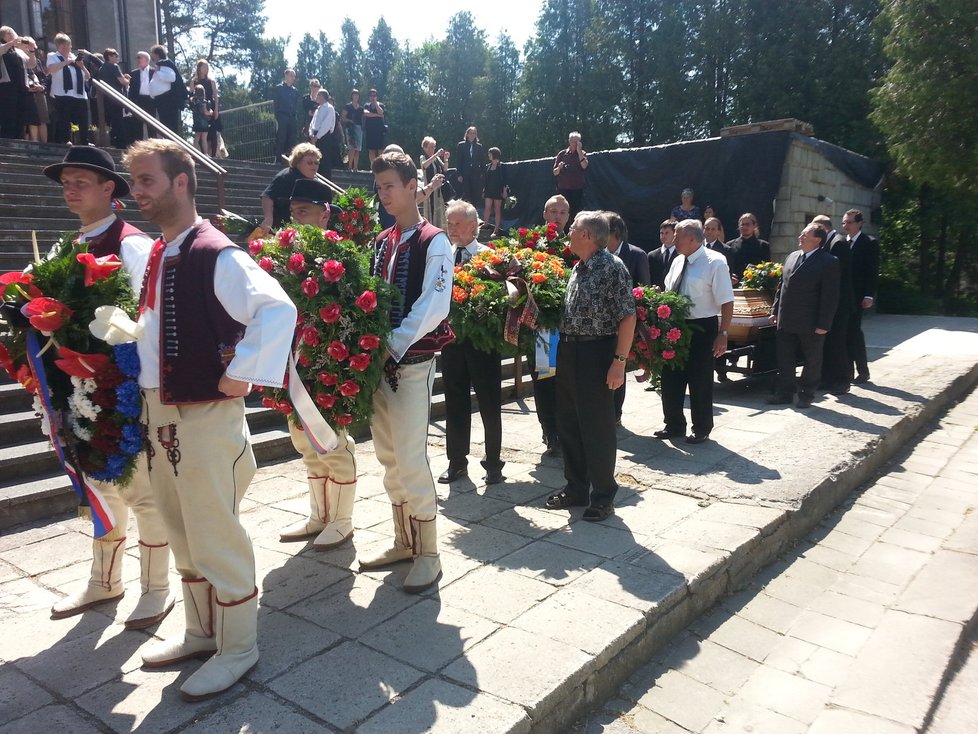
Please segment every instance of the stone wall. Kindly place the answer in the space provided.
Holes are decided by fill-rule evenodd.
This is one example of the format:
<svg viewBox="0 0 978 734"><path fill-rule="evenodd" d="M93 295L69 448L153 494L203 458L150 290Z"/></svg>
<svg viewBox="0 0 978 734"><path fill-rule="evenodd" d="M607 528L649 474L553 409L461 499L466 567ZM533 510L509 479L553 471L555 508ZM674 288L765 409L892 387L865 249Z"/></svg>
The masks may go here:
<svg viewBox="0 0 978 734"><path fill-rule="evenodd" d="M133 68L136 63L135 56L138 51L148 51L151 46L159 42L155 0L128 0L124 3L120 3L116 0L89 0L86 6L90 40L90 49L97 53L108 47L115 47L122 55L121 62L124 68ZM122 32L126 34L128 44L122 42ZM121 17L124 7L125 17Z"/></svg>
<svg viewBox="0 0 978 734"><path fill-rule="evenodd" d="M878 205L879 193L855 181L838 169L817 150L802 140L795 139L791 143L783 168L782 178L775 205L775 212L771 232L766 234L771 246L773 260L783 261L786 255L798 247L797 237L803 227L814 215L823 214L830 216L835 227L841 231L841 219L846 209L857 208L863 212L866 232L875 234L879 224L871 221L872 210ZM819 201L819 195L833 201Z"/></svg>

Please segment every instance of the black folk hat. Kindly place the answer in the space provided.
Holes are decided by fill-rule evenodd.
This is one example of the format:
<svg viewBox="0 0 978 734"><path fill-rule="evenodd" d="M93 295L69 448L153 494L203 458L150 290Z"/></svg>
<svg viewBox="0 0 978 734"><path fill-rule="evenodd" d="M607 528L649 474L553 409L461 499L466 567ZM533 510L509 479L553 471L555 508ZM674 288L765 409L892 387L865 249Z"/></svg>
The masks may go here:
<svg viewBox="0 0 978 734"><path fill-rule="evenodd" d="M72 146L61 163L48 166L42 172L49 178L56 182L61 183L60 175L65 168L75 168L94 171L113 181L115 185L113 197L118 198L128 195L130 191L129 183L117 172L114 160L109 153L101 149L90 146Z"/></svg>
<svg viewBox="0 0 978 734"><path fill-rule="evenodd" d="M294 201L299 202L306 202L321 206L326 206L331 202L332 196L332 191L323 183L316 179L300 178L294 184L290 198L290 202Z"/></svg>

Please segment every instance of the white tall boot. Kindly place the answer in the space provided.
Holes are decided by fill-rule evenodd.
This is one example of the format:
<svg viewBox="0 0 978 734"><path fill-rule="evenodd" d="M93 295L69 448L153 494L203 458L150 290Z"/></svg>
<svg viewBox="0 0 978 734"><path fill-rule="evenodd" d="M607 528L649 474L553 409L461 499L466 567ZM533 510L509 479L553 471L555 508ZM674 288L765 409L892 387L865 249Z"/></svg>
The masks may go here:
<svg viewBox="0 0 978 734"><path fill-rule="evenodd" d="M442 574L437 542L436 517L429 520L420 520L412 515L410 521L413 537L413 565L404 582L403 590L407 593L420 593L433 585L440 579Z"/></svg>
<svg viewBox="0 0 978 734"><path fill-rule="evenodd" d="M122 571L121 566L126 537L110 540L93 540L93 558L90 579L85 588L60 600L52 606L51 619L62 619L79 614L96 605L108 601L119 599L125 594L121 577Z"/></svg>
<svg viewBox="0 0 978 734"><path fill-rule="evenodd" d="M329 503L327 497L327 487L328 477L307 477L309 492L310 512L309 517L289 525L280 531L280 541L284 542L301 541L318 535L325 529L329 520Z"/></svg>
<svg viewBox="0 0 978 734"><path fill-rule="evenodd" d="M328 503L328 522L324 529L320 532L313 543L313 548L320 550L327 550L341 546L353 537L354 531L352 520L352 515L356 493L356 480L348 483L339 483L329 478L325 492Z"/></svg>
<svg viewBox="0 0 978 734"><path fill-rule="evenodd" d="M170 590L169 579L169 567L170 553L168 544L150 545L140 540L139 545L141 572L141 596L136 606L124 623L126 629L142 629L155 625L167 616L175 604L175 594Z"/></svg>
<svg viewBox="0 0 978 734"><path fill-rule="evenodd" d="M407 512L407 502L392 505L392 511L394 523L394 537L392 546L384 549L370 556L359 558L359 570L367 570L384 567L393 564L410 560L413 558L411 528L408 521Z"/></svg>
<svg viewBox="0 0 978 734"><path fill-rule="evenodd" d="M217 654L205 662L180 688L184 700L193 701L205 700L227 690L254 667L259 658L257 635L258 591L256 587L251 595L240 600L226 603L217 600L216 617Z"/></svg>
<svg viewBox="0 0 978 734"><path fill-rule="evenodd" d="M144 667L149 668L165 667L195 657L208 656L217 650L214 629L214 603L213 586L205 579L184 579L182 583L186 629L183 635L148 644L140 651Z"/></svg>

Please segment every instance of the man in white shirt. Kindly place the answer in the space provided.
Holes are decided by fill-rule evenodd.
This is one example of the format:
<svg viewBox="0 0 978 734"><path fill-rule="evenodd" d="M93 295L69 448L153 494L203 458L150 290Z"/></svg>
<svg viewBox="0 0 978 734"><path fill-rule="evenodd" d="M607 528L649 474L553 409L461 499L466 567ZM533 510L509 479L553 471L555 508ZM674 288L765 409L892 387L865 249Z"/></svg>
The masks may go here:
<svg viewBox="0 0 978 734"><path fill-rule="evenodd" d="M395 152L381 154L371 164L379 197L386 210L395 218L395 225L378 235L373 272L395 286L404 298L390 309L392 330L384 376L374 396L374 414L371 425L376 455L385 470L384 485L392 505L395 530L394 543L374 554L361 556L359 564L363 571L401 562L414 561L402 588L409 593L419 593L435 584L441 576L436 527L437 495L427 456L427 431L435 369L434 354L444 343L441 337L446 334L453 277L452 245L445 233L422 219L417 207L417 169L409 156Z"/></svg>
<svg viewBox="0 0 978 734"><path fill-rule="evenodd" d="M143 647L143 666L154 669L215 652L180 688L186 700L202 700L227 690L257 663L257 593L253 545L239 518L239 505L256 469L244 412L244 398L255 384L281 387L298 312L278 283L239 248L197 214L194 199L196 176L192 158L175 143L153 138L130 146L123 160L131 171L132 193L144 217L160 226L163 237L154 245L141 294L139 321L145 332L137 344L149 448L150 481L167 529L177 569L182 577L186 630L182 635Z"/></svg>
<svg viewBox="0 0 978 734"><path fill-rule="evenodd" d="M55 104L55 120L51 142L64 143L71 143L71 125L78 125L78 144L87 145L89 141L90 109L85 84L91 77L81 60L71 52L71 38L63 33L58 33L55 37L56 52L48 53L45 71L51 76L51 95Z"/></svg>
<svg viewBox="0 0 978 734"><path fill-rule="evenodd" d="M318 107L309 126L310 140L320 151L322 155L319 164L318 172L326 178L330 178L331 174L334 134L334 130L336 123L336 113L334 108L329 102L329 92L323 88L317 95Z"/></svg>
<svg viewBox="0 0 978 734"><path fill-rule="evenodd" d="M728 330L732 318L734 297L725 256L705 246L703 226L697 219L686 219L675 226L675 246L679 255L673 263L665 280L666 289L686 296L693 301L686 326L698 326L693 330L688 359L683 367L676 369L668 367L663 370L661 390L665 429L653 433L654 437L664 440L684 435L686 427L683 407L687 386L690 397L692 432L686 439L686 443L699 444L707 440L713 428L713 371L715 358L726 352Z"/></svg>
<svg viewBox="0 0 978 734"><path fill-rule="evenodd" d="M181 113L186 105L188 95L186 89L173 61L168 59L166 49L161 45L154 45L150 50L153 74L149 84L150 95L153 100L160 122L176 134L181 134Z"/></svg>

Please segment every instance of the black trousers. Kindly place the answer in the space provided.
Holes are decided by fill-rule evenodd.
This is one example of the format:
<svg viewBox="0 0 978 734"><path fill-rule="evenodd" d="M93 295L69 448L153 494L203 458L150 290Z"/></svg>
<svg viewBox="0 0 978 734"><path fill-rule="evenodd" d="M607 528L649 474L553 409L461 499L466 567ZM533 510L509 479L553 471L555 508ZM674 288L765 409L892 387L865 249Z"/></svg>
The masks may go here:
<svg viewBox="0 0 978 734"><path fill-rule="evenodd" d="M284 155L288 156L292 148L295 144L296 128L296 122L293 115L276 115L277 128L275 146L276 164L282 163L279 156Z"/></svg>
<svg viewBox="0 0 978 734"><path fill-rule="evenodd" d="M572 498L586 501L590 495L591 505L611 504L618 489L614 476L617 447L615 423L614 392L607 387L607 373L614 357L617 337L611 336L594 341L574 342L561 339L557 359L557 424L564 460L564 471L567 484L564 491Z"/></svg>
<svg viewBox="0 0 978 734"><path fill-rule="evenodd" d="M332 151L334 144L334 133L327 133L318 139L315 146L320 150L321 156L318 168L318 173L326 178L331 178L332 174Z"/></svg>
<svg viewBox="0 0 978 734"><path fill-rule="evenodd" d="M53 98L55 102L55 123L51 142L66 143L71 142L71 125L75 123L79 127L78 142L82 145L87 145L89 141L90 109L89 100L70 96L59 96Z"/></svg>
<svg viewBox="0 0 978 734"><path fill-rule="evenodd" d="M820 335L813 332L799 333L791 333L778 329L777 334L776 349L778 372L776 392L783 396L793 395L796 390L803 396L811 398L821 379L822 371L823 348L826 335ZM798 351L802 353L804 364L800 379L795 379Z"/></svg>
<svg viewBox="0 0 978 734"><path fill-rule="evenodd" d="M167 102L161 105L157 105L157 111L160 122L166 127L177 135L181 134L182 123L181 116L183 105L179 105Z"/></svg>
<svg viewBox="0 0 978 734"><path fill-rule="evenodd" d="M478 209L482 206L483 200L483 181L478 172L473 169L463 175L463 180L456 190L461 198L472 204Z"/></svg>
<svg viewBox="0 0 978 734"><path fill-rule="evenodd" d="M850 314L847 333L848 373L850 380L854 375L853 364L855 365L855 372L864 375L868 375L868 364L865 340L861 326L864 310L860 303Z"/></svg>
<svg viewBox="0 0 978 734"><path fill-rule="evenodd" d="M502 404L501 387L502 374L500 353L488 353L476 349L468 342L447 345L441 351L441 367L446 408L446 451L451 466L465 466L470 449L471 421L471 389L475 390L485 435L485 460L483 464L487 470L501 468L504 463L500 459L502 430L501 411Z"/></svg>
<svg viewBox="0 0 978 734"><path fill-rule="evenodd" d="M616 421L620 421L622 414L626 391L626 387L628 376L626 371L625 381L618 389L614 391L615 411Z"/></svg>
<svg viewBox="0 0 978 734"><path fill-rule="evenodd" d="M558 189L558 194L562 195L568 200L569 206L569 221L572 223L577 213L581 211L583 199L583 189Z"/></svg>
<svg viewBox="0 0 978 734"><path fill-rule="evenodd" d="M689 357L685 365L680 369L666 368L662 371L661 385L662 405L665 429L676 434L685 433L686 421L683 410L687 387L689 392L692 432L697 435L708 435L713 429L713 373L715 362L713 347L718 331L718 320L716 316L702 319L691 319L686 323L698 327L692 330Z"/></svg>
<svg viewBox="0 0 978 734"><path fill-rule="evenodd" d="M537 417L545 438L549 441L557 439L557 398L556 377L538 379L536 375L536 367L535 354L531 354L528 360L528 366L533 386Z"/></svg>
<svg viewBox="0 0 978 734"><path fill-rule="evenodd" d="M851 361L848 356L848 345L847 341L848 329L850 315L848 311L837 312L830 330L824 337L821 382L827 384L830 388L843 385L848 385L851 381Z"/></svg>

